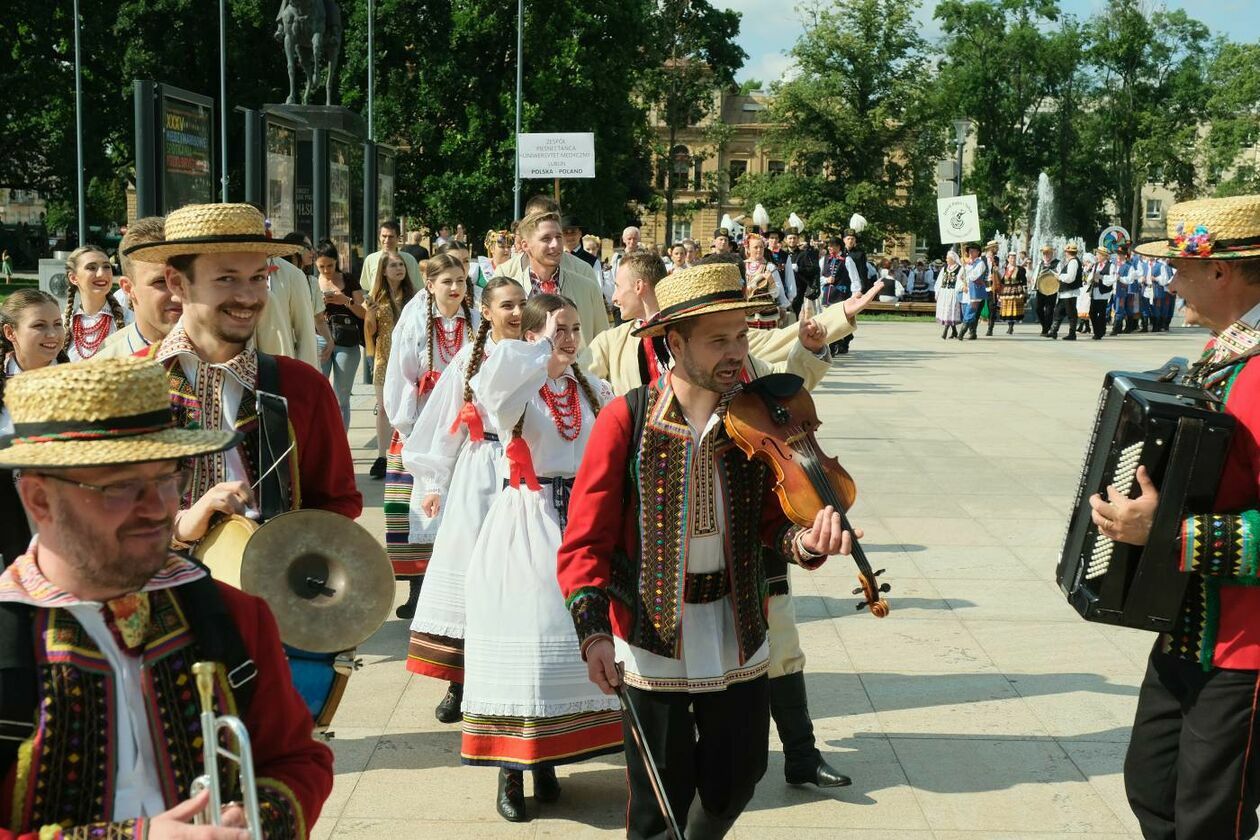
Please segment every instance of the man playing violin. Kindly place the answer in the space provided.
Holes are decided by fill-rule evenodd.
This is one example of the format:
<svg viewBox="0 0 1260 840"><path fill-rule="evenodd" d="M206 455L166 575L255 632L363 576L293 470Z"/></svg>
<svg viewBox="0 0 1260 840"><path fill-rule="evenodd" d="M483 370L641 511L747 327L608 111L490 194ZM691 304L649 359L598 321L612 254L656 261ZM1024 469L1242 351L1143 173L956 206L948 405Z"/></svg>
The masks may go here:
<svg viewBox="0 0 1260 840"><path fill-rule="evenodd" d="M850 554L853 539L834 508L822 509L809 529L791 526L772 490L773 478L766 466L748 459L729 438L723 421L729 400L739 391L748 349L745 313L762 304L744 299L737 265L712 264L679 271L656 285L660 312L636 331L644 337L664 335L674 366L666 375L605 406L593 431L589 454L578 470L564 542L558 555L558 577L573 618L591 680L609 694L623 683L636 708L674 814L687 814L686 836L693 838L724 837L749 801L768 764L769 705L767 624L762 599L766 584L761 547L770 547L804 568L815 569L831 554ZM629 798L627 834L632 838L665 838L668 824L656 801L642 753L627 729Z"/></svg>

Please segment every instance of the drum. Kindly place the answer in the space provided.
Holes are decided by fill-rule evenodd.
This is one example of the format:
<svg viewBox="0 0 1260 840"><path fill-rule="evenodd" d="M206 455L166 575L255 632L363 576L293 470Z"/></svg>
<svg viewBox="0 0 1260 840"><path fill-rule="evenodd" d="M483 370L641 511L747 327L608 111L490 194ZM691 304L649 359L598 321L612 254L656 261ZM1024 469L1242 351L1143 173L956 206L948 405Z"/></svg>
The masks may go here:
<svg viewBox="0 0 1260 840"><path fill-rule="evenodd" d="M353 650L332 654L325 654L302 651L285 644L284 649L289 663L293 683L311 714L316 733L330 737L329 726L340 703L350 676L357 666Z"/></svg>
<svg viewBox="0 0 1260 840"><path fill-rule="evenodd" d="M1060 285L1060 281L1056 272L1052 270L1044 270L1038 276L1036 282L1037 291L1044 295L1050 296L1058 294Z"/></svg>
<svg viewBox="0 0 1260 840"><path fill-rule="evenodd" d="M213 578L241 589L241 566L245 547L252 536L260 527L256 521L240 515L232 515L222 518L208 529L205 535L193 550L192 557L208 568Z"/></svg>

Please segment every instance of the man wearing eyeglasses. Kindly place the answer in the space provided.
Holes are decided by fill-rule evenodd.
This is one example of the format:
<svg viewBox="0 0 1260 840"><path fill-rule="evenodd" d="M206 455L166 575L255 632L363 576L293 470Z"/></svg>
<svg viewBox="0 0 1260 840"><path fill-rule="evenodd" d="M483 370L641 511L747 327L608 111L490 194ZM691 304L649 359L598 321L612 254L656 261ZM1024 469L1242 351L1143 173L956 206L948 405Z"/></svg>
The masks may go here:
<svg viewBox="0 0 1260 840"><path fill-rule="evenodd" d="M9 381L6 396L15 431L0 440L0 466L20 471L18 491L39 536L0 577L0 840L52 837L147 838L151 840L249 840L238 783L224 783L221 827L190 824L210 805L208 792L190 797L189 785L204 770L199 705L191 699L192 663L206 661L218 664L216 713L239 715L250 734L259 800L259 837L305 838L332 788L332 755L311 737L311 717L291 681L275 622L264 601L209 578L204 568L168 550L173 526L188 479L180 460L216 453L239 443L237 431L176 428L169 408L166 375L161 366L132 359L113 359L87 365L63 365L22 374Z"/></svg>

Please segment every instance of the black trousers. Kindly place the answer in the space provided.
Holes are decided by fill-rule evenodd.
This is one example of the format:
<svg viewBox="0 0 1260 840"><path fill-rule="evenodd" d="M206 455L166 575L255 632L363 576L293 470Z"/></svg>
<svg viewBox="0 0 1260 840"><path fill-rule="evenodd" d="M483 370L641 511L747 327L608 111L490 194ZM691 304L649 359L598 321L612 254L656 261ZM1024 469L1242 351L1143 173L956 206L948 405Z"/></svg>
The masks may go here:
<svg viewBox="0 0 1260 840"><path fill-rule="evenodd" d="M767 768L770 713L768 678L764 676L715 692L698 693L645 691L629 687L628 692L644 726L646 739L656 762L675 816L684 826L693 798L698 794L705 811L716 818L733 820L745 809ZM627 835L631 840L665 840L668 836L665 819L655 798L643 760L627 725L623 724L629 792Z"/></svg>
<svg viewBox="0 0 1260 840"><path fill-rule="evenodd" d="M989 312L988 319L988 325L990 333L998 318L999 305L996 293L989 292L987 296L987 303Z"/></svg>
<svg viewBox="0 0 1260 840"><path fill-rule="evenodd" d="M1035 312L1043 334L1049 333L1057 299L1055 295L1046 295L1038 291L1036 293Z"/></svg>
<svg viewBox="0 0 1260 840"><path fill-rule="evenodd" d="M1054 310L1055 315L1050 332L1057 336L1062 322L1066 319L1069 325L1069 336L1076 336L1078 318L1076 297L1059 299Z"/></svg>
<svg viewBox="0 0 1260 840"><path fill-rule="evenodd" d="M1092 298L1090 302L1089 319L1093 338L1096 340L1102 339L1105 334L1107 325L1107 310L1109 302L1107 299L1098 300Z"/></svg>
<svg viewBox="0 0 1260 840"><path fill-rule="evenodd" d="M1147 840L1217 840L1253 837L1257 830L1257 808L1260 804L1260 756L1256 752L1257 694L1260 689L1260 672L1217 669L1204 671L1199 664L1152 651L1142 685L1124 770L1127 797Z"/></svg>

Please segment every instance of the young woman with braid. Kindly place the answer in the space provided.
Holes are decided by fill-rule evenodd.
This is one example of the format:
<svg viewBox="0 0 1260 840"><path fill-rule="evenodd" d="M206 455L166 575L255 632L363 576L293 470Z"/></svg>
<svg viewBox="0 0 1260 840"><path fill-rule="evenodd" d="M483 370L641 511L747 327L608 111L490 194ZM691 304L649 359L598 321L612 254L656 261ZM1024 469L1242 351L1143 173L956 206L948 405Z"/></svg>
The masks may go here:
<svg viewBox="0 0 1260 840"><path fill-rule="evenodd" d="M466 297L466 267L454 253L438 255L425 262L425 291L413 298L398 316L386 368L382 406L393 431L388 450L384 503L386 546L397 578L409 580L409 595L396 613L399 618L412 619L441 515L429 517L421 507L419 497L413 495L413 477L403 468L402 449L440 376L465 344L470 343L477 326Z"/></svg>
<svg viewBox="0 0 1260 840"><path fill-rule="evenodd" d="M611 387L600 379L588 380L576 362L582 331L576 306L567 298L545 293L535 295L523 308L521 341L502 341L471 381L473 393L505 445L504 484L483 522L465 578L466 614L462 757L465 763L500 767L496 807L501 816L512 822L526 821L522 771L532 770L535 800L550 803L561 794L554 767L622 749L621 718L616 698L604 696L586 677L575 630L558 585L556 559L567 517L569 493L600 406L613 398Z"/></svg>
<svg viewBox="0 0 1260 840"><path fill-rule="evenodd" d="M383 400L387 364L390 355L392 333L402 311L415 295L416 291L403 258L386 253L384 257L376 261L375 276L365 301L364 334L366 358L371 362L369 368L376 395L376 403L374 411L377 443L377 457L370 469L370 478L384 479L386 471L386 454L391 431Z"/></svg>
<svg viewBox="0 0 1260 840"><path fill-rule="evenodd" d="M8 379L16 374L68 361L63 347L65 335L64 323L55 297L36 289L18 289L0 305L0 436L13 434L13 426L4 402L4 394ZM13 471L0 470L0 521L6 524L0 528L0 561L6 566L27 550L32 535L15 487Z"/></svg>
<svg viewBox="0 0 1260 840"><path fill-rule="evenodd" d="M502 486L501 461L504 447L469 384L489 355L503 341L520 338L525 292L517 282L504 276L490 279L481 297L481 321L474 341L462 349L441 377L404 446L402 456L405 469L415 477L414 493L421 496L421 506L428 517L442 516L412 625L407 660L407 670L450 682L447 691L434 713L443 724L460 721L463 686L463 643L465 632L465 577L480 527Z"/></svg>
<svg viewBox="0 0 1260 840"><path fill-rule="evenodd" d="M75 361L90 358L98 352L110 335L125 328L130 321L129 312L125 311L110 293L113 287L113 268L106 254L98 246L84 245L73 251L66 262L66 277L69 282L67 301L63 317L66 328L64 347L70 360Z"/></svg>

